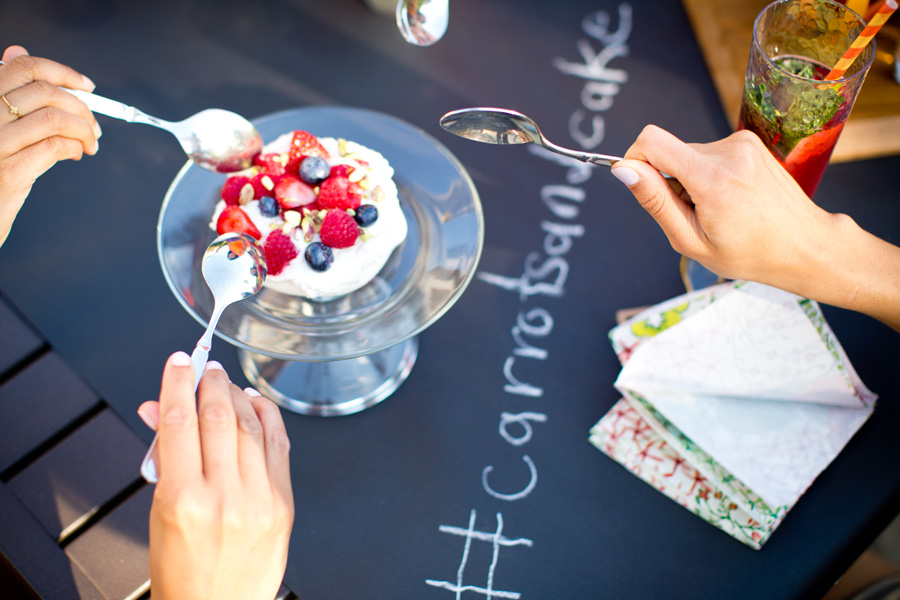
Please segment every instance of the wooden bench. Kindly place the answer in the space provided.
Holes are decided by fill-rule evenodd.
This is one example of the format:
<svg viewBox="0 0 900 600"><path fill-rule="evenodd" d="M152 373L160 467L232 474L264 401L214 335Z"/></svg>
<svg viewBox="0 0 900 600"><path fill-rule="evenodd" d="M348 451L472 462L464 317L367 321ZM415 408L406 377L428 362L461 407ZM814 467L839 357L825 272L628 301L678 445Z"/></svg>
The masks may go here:
<svg viewBox="0 0 900 600"><path fill-rule="evenodd" d="M154 489L140 478L138 468L147 446L40 336L19 311L0 294L0 587L2 598L42 598L56 600L118 600L150 598L148 528L148 516ZM277 598L286 600L298 598L284 585Z"/></svg>

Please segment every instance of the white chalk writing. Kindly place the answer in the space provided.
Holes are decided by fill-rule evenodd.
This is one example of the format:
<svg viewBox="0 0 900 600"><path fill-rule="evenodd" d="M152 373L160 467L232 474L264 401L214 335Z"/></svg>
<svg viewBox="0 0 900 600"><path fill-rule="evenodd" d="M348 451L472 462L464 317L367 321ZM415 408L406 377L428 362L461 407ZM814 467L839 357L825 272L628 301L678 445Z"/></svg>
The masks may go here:
<svg viewBox="0 0 900 600"><path fill-rule="evenodd" d="M540 221L541 250L526 253L521 274L512 276L481 271L476 276L481 282L515 294L522 305L509 332L514 346L502 363L503 396L538 401L546 395L540 376L545 370L535 368L536 362L546 363L551 357L544 341L552 334L555 320L549 308L537 304L552 303L564 297L570 270L567 255L586 234L586 228L577 222L588 193L580 186L589 180L597 166L558 155L536 145L529 145L530 154L566 168L565 182L543 185L539 191L540 200L551 216ZM584 80L578 106L570 115L568 122L570 137L586 151L598 147L605 135L604 113L613 107L617 95L628 80L628 72L610 63L629 54L627 42L632 30L632 7L625 2L617 8L617 26L613 29L613 17L607 11L595 11L582 18L581 31L588 37L577 40L576 47L581 62L559 57L553 60L554 67L562 74ZM468 529L439 526L441 532L466 537L463 556L455 582L426 580L427 585L454 592L458 600L465 591L492 598L519 599L522 593L494 590L494 574L501 546L532 545L529 539L509 540L501 535L503 524L502 513L497 513L497 529L493 534L474 530L476 512L472 509ZM482 489L491 498L508 502L522 501L533 492L538 482L538 467L530 455L516 451L526 468L521 476L506 456L482 470ZM512 448L524 448L535 437L535 427L549 420L544 412L512 412L502 411L497 432ZM480 587L463 583L472 540L491 542L494 549L486 586ZM491 476L501 469L506 473L497 482L523 481L519 490L498 492L491 484Z"/></svg>
<svg viewBox="0 0 900 600"><path fill-rule="evenodd" d="M524 538L514 539L509 539L501 535L503 530L503 519L501 513L497 513L497 529L492 533L475 530L476 510L471 510L468 528L463 528L440 525L439 531L465 538L462 559L458 568L455 582L431 580L426 580L426 584L454 592L459 600L463 592L470 591L491 598L518 599L522 594L515 592L494 590L494 578L501 547L518 546L522 545L532 547L532 541ZM473 540L491 543L493 547L492 558L488 571L486 586L482 587L464 584L466 567L468 563L471 545Z"/></svg>

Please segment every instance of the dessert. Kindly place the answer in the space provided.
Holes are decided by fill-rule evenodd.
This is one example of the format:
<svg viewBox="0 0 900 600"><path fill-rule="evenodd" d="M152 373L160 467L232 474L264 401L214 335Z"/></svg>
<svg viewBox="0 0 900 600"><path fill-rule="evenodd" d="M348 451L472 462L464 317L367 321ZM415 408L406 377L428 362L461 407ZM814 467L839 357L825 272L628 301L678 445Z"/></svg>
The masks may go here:
<svg viewBox="0 0 900 600"><path fill-rule="evenodd" d="M318 138L305 131L287 132L264 147L251 169L228 176L209 226L220 234L230 231L244 232L259 240L266 256L268 271L265 287L284 293L316 300L326 300L352 292L370 282L384 266L393 252L406 239L407 223L400 205L392 167L380 153L352 141L326 137Z"/></svg>

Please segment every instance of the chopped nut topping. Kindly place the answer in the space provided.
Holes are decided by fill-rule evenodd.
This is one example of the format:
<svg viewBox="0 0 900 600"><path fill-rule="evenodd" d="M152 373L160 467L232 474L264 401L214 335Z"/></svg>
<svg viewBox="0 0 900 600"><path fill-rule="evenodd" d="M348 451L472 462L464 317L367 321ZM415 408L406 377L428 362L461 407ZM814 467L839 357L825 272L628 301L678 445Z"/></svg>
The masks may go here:
<svg viewBox="0 0 900 600"><path fill-rule="evenodd" d="M368 175L368 170L360 166L354 169L348 176L348 180L351 182L359 182Z"/></svg>
<svg viewBox="0 0 900 600"><path fill-rule="evenodd" d="M247 183L240 189L239 200L239 204L242 206L247 204L254 199L255 191L254 187L251 183Z"/></svg>

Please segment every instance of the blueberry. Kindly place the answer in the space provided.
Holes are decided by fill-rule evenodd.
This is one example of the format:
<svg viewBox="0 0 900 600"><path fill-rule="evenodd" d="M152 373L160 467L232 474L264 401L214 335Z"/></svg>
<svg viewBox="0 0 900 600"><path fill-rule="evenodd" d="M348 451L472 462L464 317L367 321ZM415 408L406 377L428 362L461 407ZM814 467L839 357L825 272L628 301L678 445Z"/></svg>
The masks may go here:
<svg viewBox="0 0 900 600"><path fill-rule="evenodd" d="M331 248L320 242L312 242L307 247L304 254L305 259L312 269L319 271L325 271L329 269L333 261L333 253Z"/></svg>
<svg viewBox="0 0 900 600"><path fill-rule="evenodd" d="M317 156L309 156L302 160L299 166L298 173L301 180L311 186L318 185L328 178L330 174L331 168L325 159Z"/></svg>
<svg viewBox="0 0 900 600"><path fill-rule="evenodd" d="M259 201L259 208L262 215L269 217L274 217L278 215L280 210L278 202L272 197L264 196Z"/></svg>
<svg viewBox="0 0 900 600"><path fill-rule="evenodd" d="M369 204L363 204L357 208L354 218L358 225L362 227L367 227L373 224L378 219L378 212L376 206Z"/></svg>

